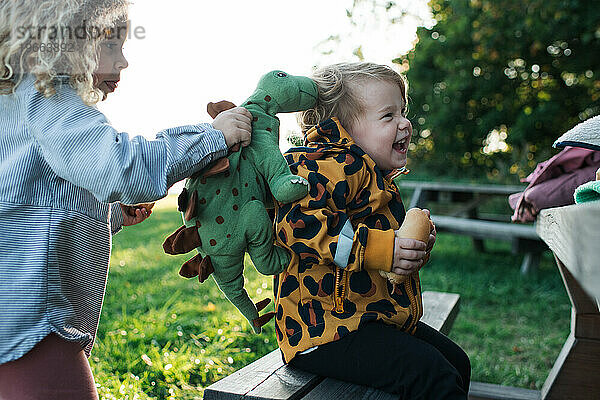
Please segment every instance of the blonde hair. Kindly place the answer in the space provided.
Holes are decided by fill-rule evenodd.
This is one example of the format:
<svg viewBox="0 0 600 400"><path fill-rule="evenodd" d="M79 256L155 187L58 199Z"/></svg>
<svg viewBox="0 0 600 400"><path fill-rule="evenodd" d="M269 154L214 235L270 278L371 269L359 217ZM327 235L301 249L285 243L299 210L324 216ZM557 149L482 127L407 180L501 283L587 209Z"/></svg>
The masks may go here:
<svg viewBox="0 0 600 400"><path fill-rule="evenodd" d="M102 99L103 93L94 86L93 75L97 68L99 44L102 38L99 34L93 35L87 27L98 29L110 29L127 20L129 0L0 0L0 95L13 93L25 74L30 73L36 77L35 87L43 96L50 97L56 93L55 85L57 76L69 75L70 83L85 103L94 104ZM71 41L72 48L68 49L58 46L51 51L37 50L31 48L32 39L41 44L57 42L56 35L58 30L71 32L78 27L83 27L85 34L84 40ZM37 28L37 38L35 34Z"/></svg>
<svg viewBox="0 0 600 400"><path fill-rule="evenodd" d="M381 80L396 84L400 87L403 98L407 104L407 84L404 77L388 66L367 62L356 62L352 63L339 63L320 68L313 73L312 77L318 88L318 98L316 106L300 113L298 119L303 133L320 122L328 118L337 117L343 127L350 127L364 113L364 105L353 90L356 85L371 79Z"/></svg>

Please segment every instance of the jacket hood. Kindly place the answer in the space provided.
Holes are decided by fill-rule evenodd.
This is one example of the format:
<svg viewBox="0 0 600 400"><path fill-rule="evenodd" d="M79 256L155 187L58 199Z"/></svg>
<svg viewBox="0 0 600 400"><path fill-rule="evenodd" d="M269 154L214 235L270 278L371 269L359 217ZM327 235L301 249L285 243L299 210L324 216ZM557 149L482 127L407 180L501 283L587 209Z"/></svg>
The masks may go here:
<svg viewBox="0 0 600 400"><path fill-rule="evenodd" d="M336 117L323 121L306 132L305 137L305 146L310 147L320 147L325 144L337 147L349 148L353 145L357 147L353 139L340 123ZM365 153L359 148L363 154Z"/></svg>

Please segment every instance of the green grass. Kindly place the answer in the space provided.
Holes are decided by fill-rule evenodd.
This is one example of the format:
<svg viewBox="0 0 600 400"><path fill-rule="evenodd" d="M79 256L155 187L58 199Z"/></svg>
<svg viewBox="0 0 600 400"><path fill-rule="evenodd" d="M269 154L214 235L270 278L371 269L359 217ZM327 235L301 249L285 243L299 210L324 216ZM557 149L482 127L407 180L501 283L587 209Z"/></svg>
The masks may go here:
<svg viewBox="0 0 600 400"><path fill-rule="evenodd" d="M160 203L150 219L139 225L126 228L115 237L107 289L96 343L90 361L102 399L202 399L203 388L276 348L273 323L269 324L262 335L255 335L241 315L222 295L212 279L201 284L195 279L187 280L178 276L179 266L192 255L168 256L162 252L162 241L182 223L172 198ZM461 293L461 309L450 336L465 349L471 358L474 380L530 388L541 387L569 331L570 305L558 273L549 254L544 257L539 270L524 278L519 274L520 256L511 256L508 245L501 243L486 243L490 251L482 254L474 253L469 238L440 234L430 265L421 272L423 289ZM247 290L255 300L272 296L272 278L260 275L249 265L246 269Z"/></svg>

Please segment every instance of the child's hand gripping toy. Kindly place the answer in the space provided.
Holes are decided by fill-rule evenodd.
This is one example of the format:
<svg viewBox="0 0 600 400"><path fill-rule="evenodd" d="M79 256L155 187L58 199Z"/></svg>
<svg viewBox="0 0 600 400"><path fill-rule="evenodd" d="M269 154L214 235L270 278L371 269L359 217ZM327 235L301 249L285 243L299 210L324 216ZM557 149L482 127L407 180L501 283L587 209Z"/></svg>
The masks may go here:
<svg viewBox="0 0 600 400"><path fill-rule="evenodd" d="M427 244L429 240L432 224L429 218L425 212L418 208L412 208L406 212L405 218L399 229L395 232L395 236L401 238L407 238L419 240ZM404 282L407 278L407 275L401 275L391 272L380 271L380 274L388 279L391 283L396 284Z"/></svg>
<svg viewBox="0 0 600 400"><path fill-rule="evenodd" d="M134 205L120 205L123 209L129 216L134 217L135 217L137 208L138 209L146 209L147 212L150 213L155 204L154 202L152 203L145 203Z"/></svg>
<svg viewBox="0 0 600 400"><path fill-rule="evenodd" d="M274 313L258 314L271 300L266 298L254 305L244 288L244 255L247 250L258 272L268 275L280 273L289 264L290 256L287 251L274 245L272 221L267 214L265 206L273 206L272 196L281 203L288 203L304 197L308 192L308 183L304 178L291 174L289 167L279 149L279 120L274 116L280 112L293 112L305 110L314 106L317 99L317 88L314 82L307 77L293 76L281 71L272 71L262 77L255 92L241 105L253 114L252 139L250 145L220 160L211 168L187 180L185 188L179 198L179 210L183 213L185 225L167 238L163 245L165 252L172 254L182 254L197 248L199 253L182 266L180 275L190 278L197 275L202 283L212 272L220 289L248 320L256 333L261 333L261 327L273 317ZM220 112L235 106L230 101L207 105L213 119Z"/></svg>

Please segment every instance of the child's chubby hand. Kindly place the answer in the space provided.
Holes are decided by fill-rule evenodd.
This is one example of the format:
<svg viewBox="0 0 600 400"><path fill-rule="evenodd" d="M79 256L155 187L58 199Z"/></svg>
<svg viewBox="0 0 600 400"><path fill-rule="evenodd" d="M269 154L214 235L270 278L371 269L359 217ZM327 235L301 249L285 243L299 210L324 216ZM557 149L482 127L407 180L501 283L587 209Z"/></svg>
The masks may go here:
<svg viewBox="0 0 600 400"><path fill-rule="evenodd" d="M252 114L246 109L242 107L236 107L222 112L217 115L212 124L214 128L223 132L228 149L239 143L244 147L250 144L251 138L251 130Z"/></svg>
<svg viewBox="0 0 600 400"><path fill-rule="evenodd" d="M123 226L129 226L137 224L143 221L148 218L151 214L154 203L149 203L147 204L141 204L136 206L132 206L120 204L123 214L124 221L123 222Z"/></svg>
<svg viewBox="0 0 600 400"><path fill-rule="evenodd" d="M414 239L395 237L394 244L394 251L392 268L392 272L401 275L409 275L419 270L424 263L426 252L427 244L421 241Z"/></svg>
<svg viewBox="0 0 600 400"><path fill-rule="evenodd" d="M436 241L436 232L434 224L431 223L429 238L427 243L416 239L404 238L396 236L394 243L394 254L393 259L392 272L401 275L408 275L420 270L421 268L429 258L430 253ZM424 209L424 210L429 218L430 214L429 210Z"/></svg>

